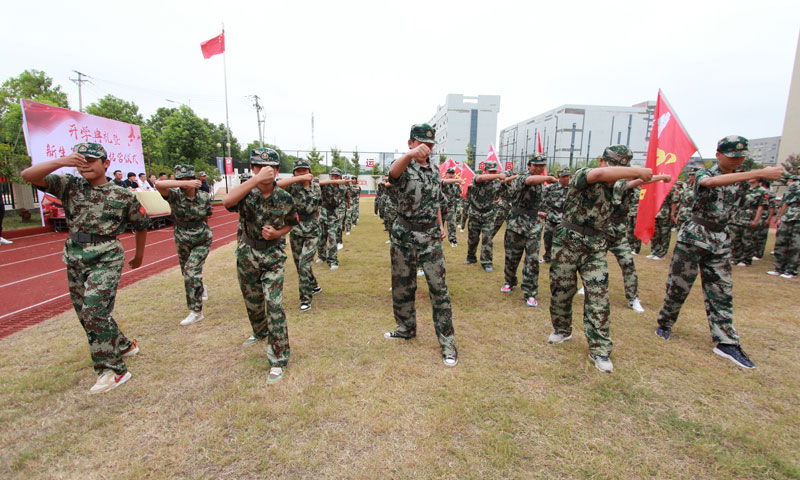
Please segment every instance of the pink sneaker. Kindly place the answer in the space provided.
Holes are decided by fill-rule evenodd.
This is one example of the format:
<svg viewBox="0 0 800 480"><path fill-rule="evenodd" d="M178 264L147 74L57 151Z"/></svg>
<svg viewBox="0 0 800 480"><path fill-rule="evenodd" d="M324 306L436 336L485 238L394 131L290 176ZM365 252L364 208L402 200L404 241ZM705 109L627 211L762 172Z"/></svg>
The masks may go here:
<svg viewBox="0 0 800 480"><path fill-rule="evenodd" d="M510 285L506 284L502 286L500 291L503 293L507 293L511 292L512 288Z"/></svg>
<svg viewBox="0 0 800 480"><path fill-rule="evenodd" d="M538 303L535 297L528 297L526 301L526 305L530 307L537 307L538 305Z"/></svg>

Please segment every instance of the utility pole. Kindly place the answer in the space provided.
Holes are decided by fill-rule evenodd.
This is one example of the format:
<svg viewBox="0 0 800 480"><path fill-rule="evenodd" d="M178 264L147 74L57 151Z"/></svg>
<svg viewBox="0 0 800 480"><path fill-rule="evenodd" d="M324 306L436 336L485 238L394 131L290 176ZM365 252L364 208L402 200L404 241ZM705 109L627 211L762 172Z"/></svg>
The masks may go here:
<svg viewBox="0 0 800 480"><path fill-rule="evenodd" d="M92 78L87 75L75 70L72 71L78 74L78 78L70 78L70 80L77 84L79 88L79 111L83 113L82 104L82 83L92 83L87 79L83 77Z"/></svg>
<svg viewBox="0 0 800 480"><path fill-rule="evenodd" d="M257 119L259 138L259 143L262 148L264 147L263 136L263 126L265 122L265 116L262 116L261 111L262 113L263 107L259 103L260 97L257 95L251 95L247 97L253 99L257 115Z"/></svg>
<svg viewBox="0 0 800 480"><path fill-rule="evenodd" d="M314 129L314 114L312 111L311 120L311 128L312 146L312 150L316 149L315 148Z"/></svg>

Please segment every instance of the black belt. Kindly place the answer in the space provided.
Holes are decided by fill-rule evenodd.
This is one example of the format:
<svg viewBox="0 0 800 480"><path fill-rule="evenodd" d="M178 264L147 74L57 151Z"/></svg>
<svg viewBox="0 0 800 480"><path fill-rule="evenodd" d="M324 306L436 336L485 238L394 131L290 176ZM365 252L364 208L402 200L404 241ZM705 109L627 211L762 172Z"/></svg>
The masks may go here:
<svg viewBox="0 0 800 480"><path fill-rule="evenodd" d="M693 216L689 219L693 222L703 226L713 232L723 232L726 226L697 216Z"/></svg>
<svg viewBox="0 0 800 480"><path fill-rule="evenodd" d="M262 240L264 239L256 240L252 239L246 235L242 235L242 242L251 247L257 250L265 250L271 247L278 245L283 239L282 237L278 239L268 240Z"/></svg>
<svg viewBox="0 0 800 480"><path fill-rule="evenodd" d="M481 209L474 206L472 206L470 207L479 213L488 213L492 211L494 209L491 207L485 209Z"/></svg>
<svg viewBox="0 0 800 480"><path fill-rule="evenodd" d="M566 228L581 234L589 236L599 236L603 235L603 232L590 227L576 225L564 220L560 223Z"/></svg>
<svg viewBox="0 0 800 480"><path fill-rule="evenodd" d="M112 236L92 234L81 232L71 233L70 232L69 237L72 241L80 243L102 243L116 240L116 236Z"/></svg>
<svg viewBox="0 0 800 480"><path fill-rule="evenodd" d="M183 228L196 228L204 224L205 222L201 220L185 222L180 220L176 218L174 218L174 223L178 226L182 227Z"/></svg>
<svg viewBox="0 0 800 480"><path fill-rule="evenodd" d="M423 224L417 223L413 223L398 215L397 219L401 224L413 231L420 232L426 231L432 229L438 223L435 221Z"/></svg>
<svg viewBox="0 0 800 480"><path fill-rule="evenodd" d="M609 221L618 222L622 222L626 220L627 216L628 215L617 214L615 214L609 217Z"/></svg>
<svg viewBox="0 0 800 480"><path fill-rule="evenodd" d="M538 208L526 209L521 208L521 207L516 206L512 208L512 212L520 214L529 215L538 215Z"/></svg>
<svg viewBox="0 0 800 480"><path fill-rule="evenodd" d="M303 214L298 212L298 217L300 221L307 221L316 218L316 212L309 214Z"/></svg>

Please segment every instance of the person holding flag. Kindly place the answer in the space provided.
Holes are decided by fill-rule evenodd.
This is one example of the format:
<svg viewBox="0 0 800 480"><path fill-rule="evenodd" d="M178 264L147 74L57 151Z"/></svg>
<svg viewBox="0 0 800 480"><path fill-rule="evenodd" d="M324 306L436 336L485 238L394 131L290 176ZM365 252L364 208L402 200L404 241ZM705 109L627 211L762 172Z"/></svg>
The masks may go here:
<svg viewBox="0 0 800 480"><path fill-rule="evenodd" d="M691 289L699 270L701 277L706 310L713 341L717 344L713 352L744 368L751 369L756 365L741 348L738 334L733 325L733 311L731 265L731 242L727 223L734 216L737 183L760 178L776 180L783 174L783 168L779 166L744 172L734 173L748 156L748 140L742 136L731 135L718 140L716 156L719 163L711 168L697 170L695 177L695 200L692 207L692 215L679 232L668 275L664 303L657 320L656 336L668 341L682 306Z"/></svg>
<svg viewBox="0 0 800 480"><path fill-rule="evenodd" d="M444 197L446 208L446 222L448 233L448 239L450 244L453 248L457 247L456 224L456 216L458 204L460 202L462 189L461 186L465 181L455 176L455 168L451 167L446 169L445 177L442 181L442 192Z"/></svg>
<svg viewBox="0 0 800 480"><path fill-rule="evenodd" d="M494 230L495 210L495 201L498 196L502 181L507 176L503 173L498 173L497 161L485 161L485 170L490 173L482 173L475 178L468 197L469 203L468 250L465 264L477 263L476 255L479 239L481 243L480 262L486 272L491 273L493 269L492 261L493 251L492 235Z"/></svg>

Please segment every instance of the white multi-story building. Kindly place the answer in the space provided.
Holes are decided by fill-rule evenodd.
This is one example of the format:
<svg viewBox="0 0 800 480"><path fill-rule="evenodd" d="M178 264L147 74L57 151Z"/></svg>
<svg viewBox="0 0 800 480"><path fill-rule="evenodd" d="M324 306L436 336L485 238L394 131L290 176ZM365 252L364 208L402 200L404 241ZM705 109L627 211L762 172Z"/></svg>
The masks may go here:
<svg viewBox="0 0 800 480"><path fill-rule="evenodd" d="M754 159L758 163L769 166L775 166L778 162L778 153L781 140L781 137L772 137L753 139L749 139L748 149L750 153L750 157Z"/></svg>
<svg viewBox="0 0 800 480"><path fill-rule="evenodd" d="M599 157L608 145L625 144L630 148L634 155L632 163L644 165L646 158L656 101L647 101L629 107L619 106L564 105L503 129L500 133L498 154L502 162L514 162L516 168L522 168L527 157L537 152L541 141L542 152L547 156L549 165L573 166L584 165L592 159Z"/></svg>
<svg viewBox="0 0 800 480"><path fill-rule="evenodd" d="M800 38L799 36L791 81L781 140L777 160L782 163L792 154L800 154Z"/></svg>
<svg viewBox="0 0 800 480"><path fill-rule="evenodd" d="M435 139L436 144L433 150L434 156L444 154L459 162L466 160L466 148L470 145L476 159L485 159L491 145L495 142L497 130L497 117L499 112L500 96L491 95L466 96L459 94L448 94L444 105L438 105L436 113L429 123L436 131Z"/></svg>

